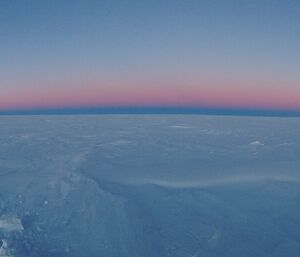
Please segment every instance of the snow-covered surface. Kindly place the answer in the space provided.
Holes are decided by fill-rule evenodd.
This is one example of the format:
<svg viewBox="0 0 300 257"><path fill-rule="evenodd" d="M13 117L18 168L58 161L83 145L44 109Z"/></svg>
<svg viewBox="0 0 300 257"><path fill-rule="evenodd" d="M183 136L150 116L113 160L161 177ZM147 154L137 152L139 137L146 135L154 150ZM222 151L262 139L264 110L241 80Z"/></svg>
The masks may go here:
<svg viewBox="0 0 300 257"><path fill-rule="evenodd" d="M92 116L0 116L0 256L31 257L102 257L186 257L190 256L221 257L300 257L300 118L274 118L161 115L154 116L128 115Z"/></svg>
<svg viewBox="0 0 300 257"><path fill-rule="evenodd" d="M0 245L1 243L0 252L0 257L7 257L11 256L9 254L9 252L6 240L1 240Z"/></svg>
<svg viewBox="0 0 300 257"><path fill-rule="evenodd" d="M7 231L5 232L22 231L23 229L23 227L20 219L16 217L12 216L8 216L4 215L5 216L0 217L0 230Z"/></svg>

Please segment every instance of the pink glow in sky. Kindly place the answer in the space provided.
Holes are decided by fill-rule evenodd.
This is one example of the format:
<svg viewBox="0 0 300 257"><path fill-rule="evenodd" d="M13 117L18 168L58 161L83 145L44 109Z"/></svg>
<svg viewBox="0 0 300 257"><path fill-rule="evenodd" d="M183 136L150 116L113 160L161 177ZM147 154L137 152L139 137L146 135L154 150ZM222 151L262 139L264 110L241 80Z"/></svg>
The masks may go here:
<svg viewBox="0 0 300 257"><path fill-rule="evenodd" d="M136 106L166 106L199 107L252 108L296 110L300 108L300 93L296 83L290 82L275 82L264 80L251 81L215 79L197 80L189 81L158 81L154 82L136 81L132 80L129 82L122 81L106 82L97 82L79 83L59 85L45 85L41 87L28 86L21 88L16 88L12 87L4 91L0 96L0 109L53 108L83 107Z"/></svg>

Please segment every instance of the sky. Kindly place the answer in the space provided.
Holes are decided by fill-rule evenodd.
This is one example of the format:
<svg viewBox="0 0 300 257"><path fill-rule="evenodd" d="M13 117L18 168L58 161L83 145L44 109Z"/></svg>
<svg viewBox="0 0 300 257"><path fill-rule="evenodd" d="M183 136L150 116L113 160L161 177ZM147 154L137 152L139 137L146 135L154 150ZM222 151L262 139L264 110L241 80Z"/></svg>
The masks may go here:
<svg viewBox="0 0 300 257"><path fill-rule="evenodd" d="M300 110L300 1L296 0L226 0L222 1L210 0L129 0L125 1L117 0L54 0L50 1L30 0L0 0L0 111L52 109L129 108L172 108L203 109L258 110L291 112Z"/></svg>

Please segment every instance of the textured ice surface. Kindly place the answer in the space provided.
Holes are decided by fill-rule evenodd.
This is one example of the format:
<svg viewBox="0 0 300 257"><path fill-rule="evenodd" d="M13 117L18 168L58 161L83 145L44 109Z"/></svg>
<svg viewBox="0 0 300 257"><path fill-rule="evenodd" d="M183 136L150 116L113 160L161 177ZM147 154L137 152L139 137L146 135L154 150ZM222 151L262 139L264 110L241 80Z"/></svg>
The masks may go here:
<svg viewBox="0 0 300 257"><path fill-rule="evenodd" d="M8 232L17 231L21 231L23 230L23 226L22 225L21 220L13 216L4 216L0 217L0 230L6 231Z"/></svg>
<svg viewBox="0 0 300 257"><path fill-rule="evenodd" d="M207 116L166 116L114 115L107 116L0 116L0 256L31 257L168 257L186 257L190 256L207 257L300 257L300 119L292 118L219 117Z"/></svg>

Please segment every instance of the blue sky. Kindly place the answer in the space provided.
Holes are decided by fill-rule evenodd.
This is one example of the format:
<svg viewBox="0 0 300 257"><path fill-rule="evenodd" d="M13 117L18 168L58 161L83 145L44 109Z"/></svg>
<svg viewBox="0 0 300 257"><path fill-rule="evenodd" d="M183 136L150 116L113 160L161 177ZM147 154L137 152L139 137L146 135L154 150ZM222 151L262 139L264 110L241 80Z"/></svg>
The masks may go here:
<svg viewBox="0 0 300 257"><path fill-rule="evenodd" d="M9 109L108 106L171 106L232 108L299 109L300 93L299 75L300 59L300 34L299 1L159 1L57 1L33 1L26 0L20 1L2 0L0 4L0 57L0 109Z"/></svg>

